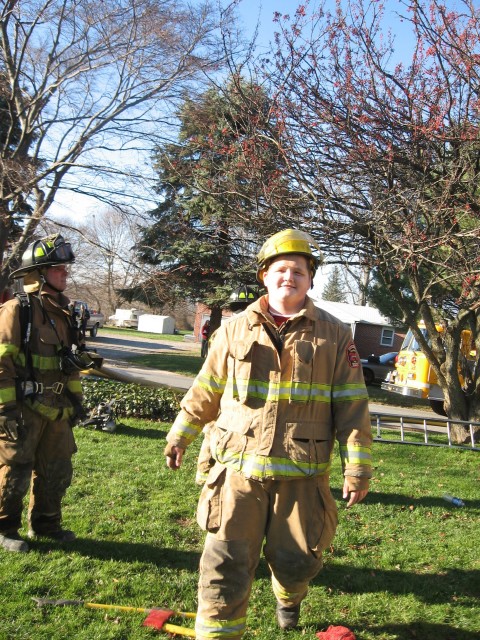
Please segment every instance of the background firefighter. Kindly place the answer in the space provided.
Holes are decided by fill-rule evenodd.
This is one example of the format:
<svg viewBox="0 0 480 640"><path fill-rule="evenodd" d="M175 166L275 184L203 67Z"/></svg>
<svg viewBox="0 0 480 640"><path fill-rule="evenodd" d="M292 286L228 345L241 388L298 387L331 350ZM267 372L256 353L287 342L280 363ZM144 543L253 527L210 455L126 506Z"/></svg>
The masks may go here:
<svg viewBox="0 0 480 640"><path fill-rule="evenodd" d="M289 228L269 238L259 252L257 276L268 292L234 319L219 328L201 372L181 403L182 409L168 434L166 452L168 468L179 469L185 449L208 422L215 421L211 433L211 449L215 462L202 489L197 511L197 521L207 534L200 564L196 640L219 639L239 640L244 633L251 586L262 548L271 571L273 591L277 601L277 622L282 629L294 628L298 623L301 602L306 596L309 583L322 567L322 552L330 543L337 527L337 509L328 484L334 440L338 440L344 474L343 496L351 507L367 496L371 466L371 433L367 393L358 356L349 328L313 304L307 294L319 261L313 251L319 248L308 234Z"/></svg>
<svg viewBox="0 0 480 640"><path fill-rule="evenodd" d="M210 320L207 319L203 325L201 329L201 357L206 358L208 351L209 346L210 330Z"/></svg>
<svg viewBox="0 0 480 640"><path fill-rule="evenodd" d="M74 532L61 528L61 501L72 479L72 456L76 449L72 427L81 412L81 386L78 366L80 358L74 351L77 344L77 330L68 307L69 300L63 293L66 287L68 273L66 265L75 261L71 247L59 234L32 242L22 256L21 268L11 274L14 279L23 277L26 296L8 301L0 307L0 546L10 551L28 552L28 543L19 536L22 514L22 502L30 487L30 499L28 511L29 536L43 535L61 542L75 540Z"/></svg>

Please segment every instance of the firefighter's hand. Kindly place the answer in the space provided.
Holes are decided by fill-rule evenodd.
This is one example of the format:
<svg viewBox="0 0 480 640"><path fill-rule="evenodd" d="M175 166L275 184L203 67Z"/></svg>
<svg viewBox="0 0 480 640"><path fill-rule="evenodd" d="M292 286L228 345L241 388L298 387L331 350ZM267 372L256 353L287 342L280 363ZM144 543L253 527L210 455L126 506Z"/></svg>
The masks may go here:
<svg viewBox="0 0 480 640"><path fill-rule="evenodd" d="M182 463L183 459L184 449L177 447L172 447L170 454L166 456L166 462L168 467L173 470L178 470Z"/></svg>
<svg viewBox="0 0 480 640"><path fill-rule="evenodd" d="M351 491L349 488L347 479L346 481L345 479L343 487L343 498L348 499L347 508L352 506L360 502L365 498L368 493L368 489L355 491Z"/></svg>

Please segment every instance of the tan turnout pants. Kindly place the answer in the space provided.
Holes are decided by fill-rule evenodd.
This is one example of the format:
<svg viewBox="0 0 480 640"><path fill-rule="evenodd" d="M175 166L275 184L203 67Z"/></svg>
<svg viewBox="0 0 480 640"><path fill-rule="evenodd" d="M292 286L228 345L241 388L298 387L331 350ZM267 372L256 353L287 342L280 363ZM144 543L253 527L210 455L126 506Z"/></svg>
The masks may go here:
<svg viewBox="0 0 480 640"><path fill-rule="evenodd" d="M208 532L200 564L197 620L195 629L197 640L227 639L240 640L245 629L247 607L254 574L259 561L264 540L263 550L272 574L272 587L277 600L286 606L292 606L301 602L307 593L309 583L322 568L322 552L332 541L337 525L337 508L330 491L328 477L310 477L288 480L268 480L261 482L249 479L217 463L210 473L199 500L197 519L200 526Z"/></svg>
<svg viewBox="0 0 480 640"><path fill-rule="evenodd" d="M23 412L24 424L22 436L16 442L0 441L0 532L5 534L17 532L21 525L24 498L30 487L29 518L30 527L39 534L59 530L61 522L61 501L72 480L72 456L76 450L75 440L71 428L66 420L51 422L24 407Z"/></svg>

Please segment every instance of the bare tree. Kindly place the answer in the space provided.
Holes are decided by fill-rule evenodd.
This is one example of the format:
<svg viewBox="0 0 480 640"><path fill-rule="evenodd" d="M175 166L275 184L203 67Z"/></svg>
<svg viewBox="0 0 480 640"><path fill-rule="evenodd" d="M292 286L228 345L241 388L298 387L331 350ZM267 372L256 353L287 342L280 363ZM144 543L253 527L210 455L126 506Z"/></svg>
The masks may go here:
<svg viewBox="0 0 480 640"><path fill-rule="evenodd" d="M398 3L412 29L414 44L412 57L408 64L392 62L395 43L382 26L382 3L346 2L330 15L322 4L314 11L302 5L290 21L278 14L277 51L272 64L265 60L263 68L278 95L278 110L290 135L285 151L291 176L310 200L312 215L307 224L326 249L348 264L378 271L388 294L396 300L428 358L444 394L446 412L455 419L480 419L480 191L479 98L480 92L480 14L475 2L468 0L457 3L461 10L449 12L441 1L435 0L429 4L417 0ZM475 344L465 350L465 329L471 332ZM472 347L476 348L477 360L468 362L465 357ZM420 331L419 321L425 323L426 335Z"/></svg>
<svg viewBox="0 0 480 640"><path fill-rule="evenodd" d="M141 154L164 136L170 106L194 84L200 73L218 69L221 54L217 42L219 23L230 19L227 14L222 14L207 0L192 5L172 0L119 0L113 3L88 0L7 0L0 8L0 290L4 288L9 273L62 188L89 195L112 205L125 199L131 184L135 184L135 197L140 200L144 167L138 167L137 154Z"/></svg>
<svg viewBox="0 0 480 640"><path fill-rule="evenodd" d="M133 255L133 248L136 243L142 221L134 212L115 209L106 209L77 223L68 218L56 218L54 222L47 217L41 221L37 230L39 234L46 235L60 232L71 243L75 256L75 262L70 275L67 294L70 298L85 300L109 317L121 303L117 291L133 284L138 277L139 269Z"/></svg>
<svg viewBox="0 0 480 640"><path fill-rule="evenodd" d="M97 308L103 311L107 316L112 314L119 305L120 301L117 291L126 287L133 283L138 276L138 268L133 258L132 250L138 239L139 226L137 217L131 212L122 212L117 209L107 209L91 217L79 227L77 238L78 247L76 264L73 273L72 283L76 290L89 300L95 300Z"/></svg>

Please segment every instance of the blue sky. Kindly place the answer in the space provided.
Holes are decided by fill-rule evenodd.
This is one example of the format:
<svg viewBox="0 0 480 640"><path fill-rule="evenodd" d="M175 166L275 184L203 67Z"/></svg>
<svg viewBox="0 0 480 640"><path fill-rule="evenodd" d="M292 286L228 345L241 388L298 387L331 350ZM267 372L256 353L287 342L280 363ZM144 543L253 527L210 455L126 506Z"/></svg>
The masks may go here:
<svg viewBox="0 0 480 640"><path fill-rule="evenodd" d="M293 15L299 5L304 4L301 0L242 0L239 5L238 10L239 15L244 25L247 34L252 36L258 19L260 23L259 36L259 44L266 47L273 39L273 34L278 27L273 22L273 16L275 12L289 15ZM412 40L410 27L409 23L399 19L398 14L405 14L405 8L402 3L397 0L384 0L385 8L385 28L390 29L396 38L396 53L395 58L404 62L408 61ZM325 0L325 9L335 11L335 0ZM313 1L309 5L309 13L320 3ZM447 1L447 4L451 5L455 4L455 0Z"/></svg>

